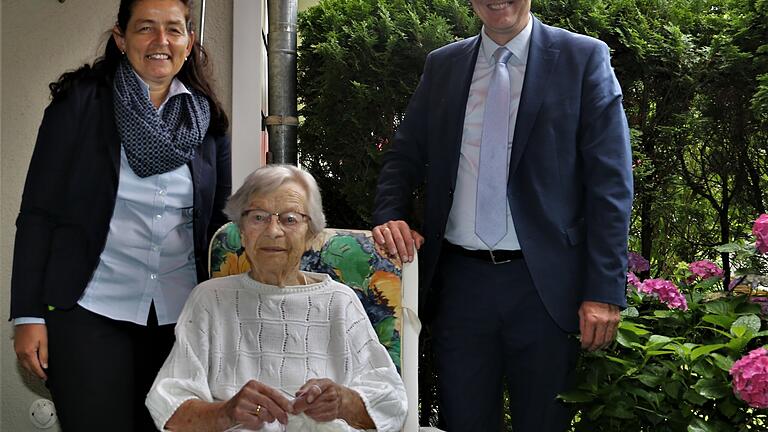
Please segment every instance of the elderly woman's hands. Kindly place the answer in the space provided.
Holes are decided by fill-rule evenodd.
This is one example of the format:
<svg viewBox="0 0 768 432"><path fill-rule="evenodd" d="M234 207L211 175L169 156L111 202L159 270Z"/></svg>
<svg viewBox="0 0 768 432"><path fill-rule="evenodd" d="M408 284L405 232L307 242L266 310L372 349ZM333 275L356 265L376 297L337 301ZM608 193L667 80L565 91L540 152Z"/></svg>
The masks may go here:
<svg viewBox="0 0 768 432"><path fill-rule="evenodd" d="M291 402L276 389L254 380L250 380L242 387L240 391L225 403L222 408L225 414L232 424L238 424L249 429L258 430L266 423L270 423L277 419L281 424L287 424L288 420L287 413L291 411Z"/></svg>
<svg viewBox="0 0 768 432"><path fill-rule="evenodd" d="M281 424L288 424L288 413L291 409L291 402L276 389L254 380L250 380L231 398L225 402L207 402L197 399L191 399L186 401L177 409L166 423L164 429L171 431L200 432L214 430L229 430L233 427L241 427L253 430L259 430L267 423L273 422L276 418Z"/></svg>
<svg viewBox="0 0 768 432"><path fill-rule="evenodd" d="M362 400L358 393L329 379L310 379L296 392L296 399L292 402L294 415L303 413L314 420L320 422L327 422L337 419L342 419L352 426L358 429L372 429L376 427L368 413Z"/></svg>

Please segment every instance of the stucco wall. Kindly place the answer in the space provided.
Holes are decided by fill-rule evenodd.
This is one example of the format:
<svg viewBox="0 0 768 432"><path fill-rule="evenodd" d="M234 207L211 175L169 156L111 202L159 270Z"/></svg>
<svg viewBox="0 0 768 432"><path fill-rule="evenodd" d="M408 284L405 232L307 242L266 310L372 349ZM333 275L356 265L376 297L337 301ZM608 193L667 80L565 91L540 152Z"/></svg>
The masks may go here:
<svg viewBox="0 0 768 432"><path fill-rule="evenodd" d="M63 4L56 0L2 0L0 8L0 59L2 67L0 92L2 113L0 122L0 156L0 279L0 393L0 430L11 432L30 432L38 430L28 420L29 405L36 399L49 396L39 380L28 377L17 368L12 346L12 325L7 322L15 219L18 212L23 185L42 113L49 100L47 85L65 71L91 61L103 51L105 32L114 23L119 0L66 0ZM232 0L207 1L205 44L211 55L217 80L216 88L227 110L231 106L232 22ZM58 426L47 430L58 431Z"/></svg>

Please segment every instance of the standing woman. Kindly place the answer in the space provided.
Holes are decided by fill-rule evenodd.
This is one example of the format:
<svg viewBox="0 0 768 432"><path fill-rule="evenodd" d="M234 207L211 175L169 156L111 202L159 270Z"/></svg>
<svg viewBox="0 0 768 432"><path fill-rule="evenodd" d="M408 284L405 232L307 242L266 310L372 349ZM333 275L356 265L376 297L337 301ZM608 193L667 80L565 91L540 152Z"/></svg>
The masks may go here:
<svg viewBox="0 0 768 432"><path fill-rule="evenodd" d="M230 142L226 134L229 122L211 86L204 49L196 43L190 20L191 0L123 0L103 57L75 71L66 73L50 86L53 101L45 111L27 177L17 224L12 281L11 317L15 325L15 348L20 365L47 381L64 431L145 431L155 429L143 402L153 380L173 344L173 326L192 288L207 277L205 254L210 234L227 220L221 211L231 190Z"/></svg>

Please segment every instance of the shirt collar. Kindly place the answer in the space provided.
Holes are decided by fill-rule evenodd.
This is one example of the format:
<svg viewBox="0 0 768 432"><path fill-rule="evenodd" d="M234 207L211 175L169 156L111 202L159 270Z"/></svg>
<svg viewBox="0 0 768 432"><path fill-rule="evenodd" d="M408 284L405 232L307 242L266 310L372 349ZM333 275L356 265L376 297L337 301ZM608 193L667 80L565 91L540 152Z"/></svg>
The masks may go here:
<svg viewBox="0 0 768 432"><path fill-rule="evenodd" d="M527 63L528 54L533 24L533 16L529 13L529 20L526 27L504 46L514 55L508 61L523 65ZM493 66L493 55L500 45L496 44L487 34L484 25L481 31L481 49L488 64Z"/></svg>
<svg viewBox="0 0 768 432"><path fill-rule="evenodd" d="M163 107L167 101L174 96L181 94L192 94L188 89L178 78L174 77L172 81L170 86L169 91L165 99L159 107ZM149 97L149 87L147 83L132 69L133 73L135 74L138 79L139 84L147 96Z"/></svg>

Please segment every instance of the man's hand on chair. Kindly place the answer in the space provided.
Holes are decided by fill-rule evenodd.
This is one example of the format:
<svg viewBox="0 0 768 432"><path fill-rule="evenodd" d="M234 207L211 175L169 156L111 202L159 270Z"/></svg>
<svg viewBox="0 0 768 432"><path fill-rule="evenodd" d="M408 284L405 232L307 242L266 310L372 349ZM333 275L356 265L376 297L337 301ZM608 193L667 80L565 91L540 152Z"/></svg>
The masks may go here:
<svg viewBox="0 0 768 432"><path fill-rule="evenodd" d="M399 220L394 220L377 226L372 229L373 236L376 243L384 247L391 257L398 257L404 262L412 262L414 258L415 250L418 250L424 242L424 237L416 231L411 229L405 221Z"/></svg>

